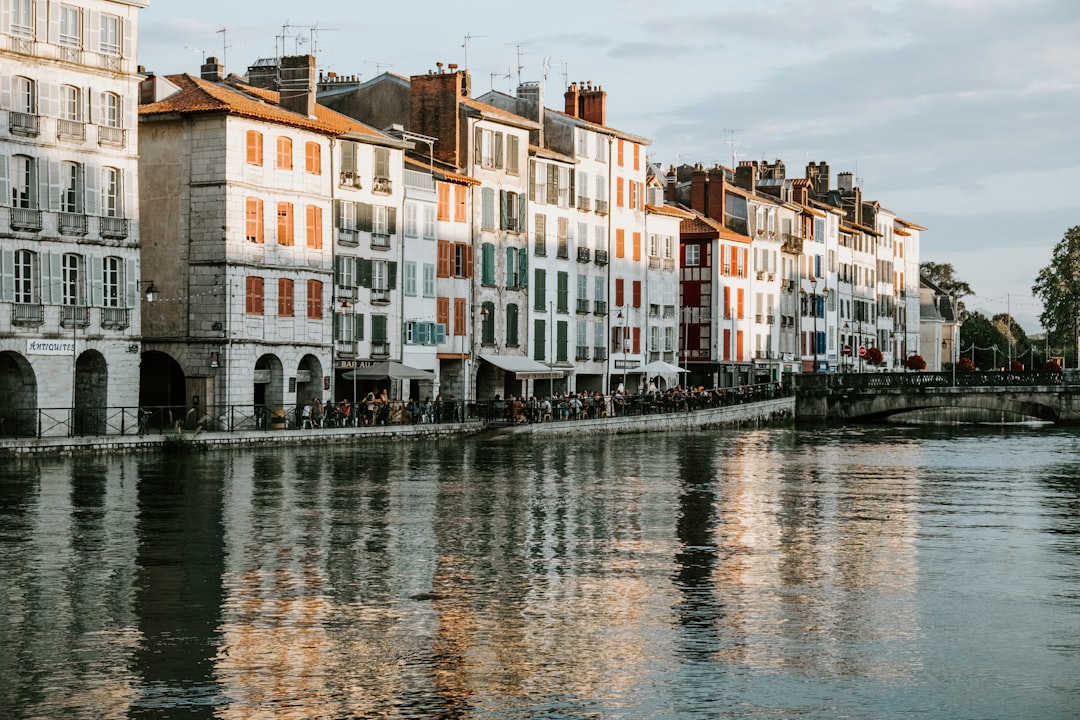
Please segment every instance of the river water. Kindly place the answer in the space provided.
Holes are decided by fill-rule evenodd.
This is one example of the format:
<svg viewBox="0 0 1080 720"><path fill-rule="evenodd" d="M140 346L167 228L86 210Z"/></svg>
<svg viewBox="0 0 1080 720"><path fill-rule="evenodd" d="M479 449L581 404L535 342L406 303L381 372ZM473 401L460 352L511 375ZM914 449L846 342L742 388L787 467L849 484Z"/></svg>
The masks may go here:
<svg viewBox="0 0 1080 720"><path fill-rule="evenodd" d="M1039 427L919 429L884 427L744 430L551 440L474 440L44 461L0 461L0 715L12 718L809 718L1051 719L1080 717L1080 433Z"/></svg>

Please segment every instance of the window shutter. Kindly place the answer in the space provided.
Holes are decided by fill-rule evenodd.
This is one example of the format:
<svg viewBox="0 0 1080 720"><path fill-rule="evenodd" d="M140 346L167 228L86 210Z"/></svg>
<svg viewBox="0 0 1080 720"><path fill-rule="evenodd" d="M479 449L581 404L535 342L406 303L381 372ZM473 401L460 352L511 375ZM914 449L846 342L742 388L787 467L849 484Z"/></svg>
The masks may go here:
<svg viewBox="0 0 1080 720"><path fill-rule="evenodd" d="M507 324L506 334L507 344L515 346L518 342L518 306L512 303L507 306L506 312Z"/></svg>
<svg viewBox="0 0 1080 720"><path fill-rule="evenodd" d="M482 130L478 127L474 127L474 165L478 166L478 167L482 165Z"/></svg>
<svg viewBox="0 0 1080 720"><path fill-rule="evenodd" d="M364 340L364 314L354 314L353 320L354 340Z"/></svg>
<svg viewBox="0 0 1080 720"><path fill-rule="evenodd" d="M342 314L335 306L335 311L332 316L332 336L335 341L342 339Z"/></svg>
<svg viewBox="0 0 1080 720"><path fill-rule="evenodd" d="M534 301L534 310L538 312L544 311L546 302L545 294L546 270L537 267L534 271L534 289L533 293Z"/></svg>
<svg viewBox="0 0 1080 720"><path fill-rule="evenodd" d="M5 108L9 109L14 108L12 94L12 78L6 74L0 77L0 108ZM7 27L6 23L0 22L0 28ZM6 12L6 5L3 10Z"/></svg>
<svg viewBox="0 0 1080 720"><path fill-rule="evenodd" d="M14 299L14 250L9 248L0 248L0 301L5 302L12 302Z"/></svg>
<svg viewBox="0 0 1080 720"><path fill-rule="evenodd" d="M86 188L86 214L92 216L97 216L101 214L101 198L99 190L99 173L92 169L88 172L84 172L84 177Z"/></svg>
<svg viewBox="0 0 1080 720"><path fill-rule="evenodd" d="M383 315L372 315L372 335L371 339L373 343L384 343L386 340L386 326L387 318Z"/></svg>
<svg viewBox="0 0 1080 720"><path fill-rule="evenodd" d="M557 360L564 363L568 360L567 350L568 330L568 325L567 321L558 321L556 325Z"/></svg>
<svg viewBox="0 0 1080 720"><path fill-rule="evenodd" d="M5 154L0 154L0 206L10 205L12 199L10 186L9 173L9 156ZM10 107L8 104L3 106Z"/></svg>
<svg viewBox="0 0 1080 720"><path fill-rule="evenodd" d="M451 251L453 246L449 241L443 240L439 240L437 244L437 275L441 278L446 278L451 276Z"/></svg>
<svg viewBox="0 0 1080 720"><path fill-rule="evenodd" d="M534 350L533 359L538 362L543 362L545 358L545 349L544 344L546 336L545 331L545 321L542 319L534 319Z"/></svg>
<svg viewBox="0 0 1080 720"><path fill-rule="evenodd" d="M389 207L387 210L387 220L388 234L392 235L396 235L396 213L397 209L394 207Z"/></svg>
<svg viewBox="0 0 1080 720"><path fill-rule="evenodd" d="M392 290L396 289L397 267L397 261L392 261L387 264L387 274L388 280L387 289Z"/></svg>
<svg viewBox="0 0 1080 720"><path fill-rule="evenodd" d="M435 335L434 344L440 345L446 342L447 328L444 323L435 323Z"/></svg>
<svg viewBox="0 0 1080 720"><path fill-rule="evenodd" d="M499 227L504 230L509 229L507 222L509 217L509 200L507 191L503 190L499 190L500 204L500 220Z"/></svg>
<svg viewBox="0 0 1080 720"><path fill-rule="evenodd" d="M518 201L517 228L515 229L519 232L527 232L527 222L526 211L527 213L526 196L519 193L517 197Z"/></svg>
<svg viewBox="0 0 1080 720"><path fill-rule="evenodd" d="M529 189L529 197L533 202L537 202L537 193L536 170L537 164L529 166L533 169L528 173Z"/></svg>
<svg viewBox="0 0 1080 720"><path fill-rule="evenodd" d="M494 258L495 248L492 243L484 243L482 247L482 284L487 285L494 285Z"/></svg>
<svg viewBox="0 0 1080 720"><path fill-rule="evenodd" d="M41 265L41 300L43 304L60 304L62 298L61 285L62 272L61 267L62 258L59 254L43 253L40 255Z"/></svg>
<svg viewBox="0 0 1080 720"><path fill-rule="evenodd" d="M547 202L550 204L556 204L558 201L558 174L559 168L553 164L547 164Z"/></svg>
<svg viewBox="0 0 1080 720"><path fill-rule="evenodd" d="M366 288L371 288L372 284L372 273L371 260L364 258L356 258L357 268L358 286Z"/></svg>
<svg viewBox="0 0 1080 720"><path fill-rule="evenodd" d="M368 233L372 232L373 224L373 209L371 205L366 203L356 203L356 215L357 229Z"/></svg>
<svg viewBox="0 0 1080 720"><path fill-rule="evenodd" d="M575 180L575 173L573 169L568 170L568 180L569 188L568 192L569 196L569 207L576 207Z"/></svg>
<svg viewBox="0 0 1080 720"><path fill-rule="evenodd" d="M482 188L481 194L482 198L482 211L481 228L491 230L495 229L495 197L493 188Z"/></svg>
<svg viewBox="0 0 1080 720"><path fill-rule="evenodd" d="M100 48L101 13L96 11L90 11L86 22L84 28L85 41L84 46L87 50L98 52Z"/></svg>
<svg viewBox="0 0 1080 720"><path fill-rule="evenodd" d="M507 171L511 174L517 175L519 172L519 138L515 135L507 135Z"/></svg>
<svg viewBox="0 0 1080 720"><path fill-rule="evenodd" d="M473 247L470 245L464 245L465 263L465 276L469 278L473 277Z"/></svg>
<svg viewBox="0 0 1080 720"><path fill-rule="evenodd" d="M508 247L505 249L506 265L506 286L509 288L514 288L518 286L518 283L512 281L514 272L517 268L517 249L513 247Z"/></svg>
<svg viewBox="0 0 1080 720"><path fill-rule="evenodd" d="M342 173L356 173L356 159L357 143L350 141L343 141L341 148L341 157Z"/></svg>
<svg viewBox="0 0 1080 720"><path fill-rule="evenodd" d="M86 256L85 260L89 273L89 305L93 307L101 307L104 303L104 274L103 262L102 258L94 256Z"/></svg>
<svg viewBox="0 0 1080 720"><path fill-rule="evenodd" d="M44 165L45 172L42 173L43 181L47 176L47 190L44 186L39 206L42 210L58 211L60 208L61 182L60 175L61 168L59 162L43 158L39 161Z"/></svg>
<svg viewBox="0 0 1080 720"><path fill-rule="evenodd" d="M494 168L504 168L504 159L503 144L504 134L500 132L496 132L494 135Z"/></svg>
<svg viewBox="0 0 1080 720"><path fill-rule="evenodd" d="M518 255L519 271L519 287L523 289L528 287L527 272L528 274L528 254L524 249L520 250Z"/></svg>

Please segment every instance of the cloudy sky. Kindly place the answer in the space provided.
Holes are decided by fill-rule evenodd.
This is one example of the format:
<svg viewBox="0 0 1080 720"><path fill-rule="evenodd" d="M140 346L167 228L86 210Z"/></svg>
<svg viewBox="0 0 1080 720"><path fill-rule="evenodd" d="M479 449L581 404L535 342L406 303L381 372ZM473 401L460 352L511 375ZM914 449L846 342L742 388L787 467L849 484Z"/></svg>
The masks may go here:
<svg viewBox="0 0 1080 720"><path fill-rule="evenodd" d="M424 73L440 61L469 67L475 96L494 88L508 92L519 81L545 81L547 105L561 109L566 82L589 80L608 91L608 124L652 139L651 158L663 165L678 163L732 164L733 150L738 159L783 159L790 175L801 176L807 161L827 161L834 172L854 171L867 196L907 219L925 226L922 259L950 263L977 293L967 306L991 314L1010 309L1029 333L1037 331L1040 307L1029 291L1039 269L1049 263L1051 249L1080 218L1080 4L1077 0L833 0L827 4L792 0L682 0L670 3L636 0L555 0L523 6L499 1L377 3L267 0L154 0L141 12L139 63L160 74L197 71L204 56L224 57L228 71L241 73L257 58L315 50L320 70L369 78L386 69L404 75Z"/></svg>

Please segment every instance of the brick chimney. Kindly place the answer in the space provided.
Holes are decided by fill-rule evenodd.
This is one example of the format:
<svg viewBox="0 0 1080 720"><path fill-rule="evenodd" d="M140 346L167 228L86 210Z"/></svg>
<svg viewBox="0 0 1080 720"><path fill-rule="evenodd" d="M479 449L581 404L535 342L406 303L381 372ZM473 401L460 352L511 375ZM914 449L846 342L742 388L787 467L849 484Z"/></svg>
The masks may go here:
<svg viewBox="0 0 1080 720"><path fill-rule="evenodd" d="M577 82L571 83L564 95L564 102L565 114L576 118L580 117L580 90Z"/></svg>
<svg viewBox="0 0 1080 720"><path fill-rule="evenodd" d="M678 182L676 168L672 164L667 172L666 176L665 193L665 201L669 204L675 204L678 202L677 195L677 186Z"/></svg>
<svg viewBox="0 0 1080 720"><path fill-rule="evenodd" d="M703 211L709 217L720 222L724 222L724 212L725 170L720 164L714 164L713 168L709 169L706 202L706 206Z"/></svg>
<svg viewBox="0 0 1080 720"><path fill-rule="evenodd" d="M756 188L758 176L758 166L757 161L740 161L738 166L735 171L735 185L750 192L754 192Z"/></svg>
<svg viewBox="0 0 1080 720"><path fill-rule="evenodd" d="M817 198L822 198L830 192L830 172L829 167L824 161L817 163L812 161L806 166L805 177L812 182L812 192Z"/></svg>
<svg viewBox="0 0 1080 720"><path fill-rule="evenodd" d="M311 55L284 57L281 60L280 79L280 106L285 109L309 117L314 117L316 102L316 85L317 75L315 71L315 58Z"/></svg>
<svg viewBox="0 0 1080 720"><path fill-rule="evenodd" d="M837 174L837 180L838 184L837 189L843 194L850 194L854 188L854 176L852 172L842 172Z"/></svg>
<svg viewBox="0 0 1080 720"><path fill-rule="evenodd" d="M200 75L201 79L213 82L221 82L224 78L224 66L218 62L217 57L209 57L200 68Z"/></svg>
<svg viewBox="0 0 1080 720"><path fill-rule="evenodd" d="M449 65L449 72L445 71L442 63L437 63L438 71L410 77L410 131L436 138L434 149L434 158L459 168L463 167L466 156L464 149L460 147L461 131L460 99L471 94L471 78L467 71L457 69L456 65Z"/></svg>
<svg viewBox="0 0 1080 720"><path fill-rule="evenodd" d="M690 205L692 209L706 215L707 202L706 197L708 179L707 173L701 164L696 164L690 178Z"/></svg>
<svg viewBox="0 0 1080 720"><path fill-rule="evenodd" d="M589 80L586 88L581 91L581 119L594 124L603 126L606 125L606 92L598 85L594 88Z"/></svg>

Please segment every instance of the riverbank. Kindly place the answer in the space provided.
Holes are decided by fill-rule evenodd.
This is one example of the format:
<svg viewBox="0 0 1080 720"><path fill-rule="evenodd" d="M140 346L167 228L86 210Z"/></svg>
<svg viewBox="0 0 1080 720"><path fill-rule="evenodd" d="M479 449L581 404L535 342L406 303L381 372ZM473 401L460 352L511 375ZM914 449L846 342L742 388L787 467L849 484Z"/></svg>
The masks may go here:
<svg viewBox="0 0 1080 720"><path fill-rule="evenodd" d="M421 441L440 438L481 436L491 438L513 435L534 435L548 437L587 434L653 433L736 425L758 425L789 421L794 417L795 403L794 396L762 401L689 411L513 425L490 424L478 419L454 423L393 425L355 428L332 428L313 430L288 430L219 432L181 431L139 436L133 435L26 438L0 438L0 457L49 456L83 454L109 454L290 446L360 444L378 442Z"/></svg>

